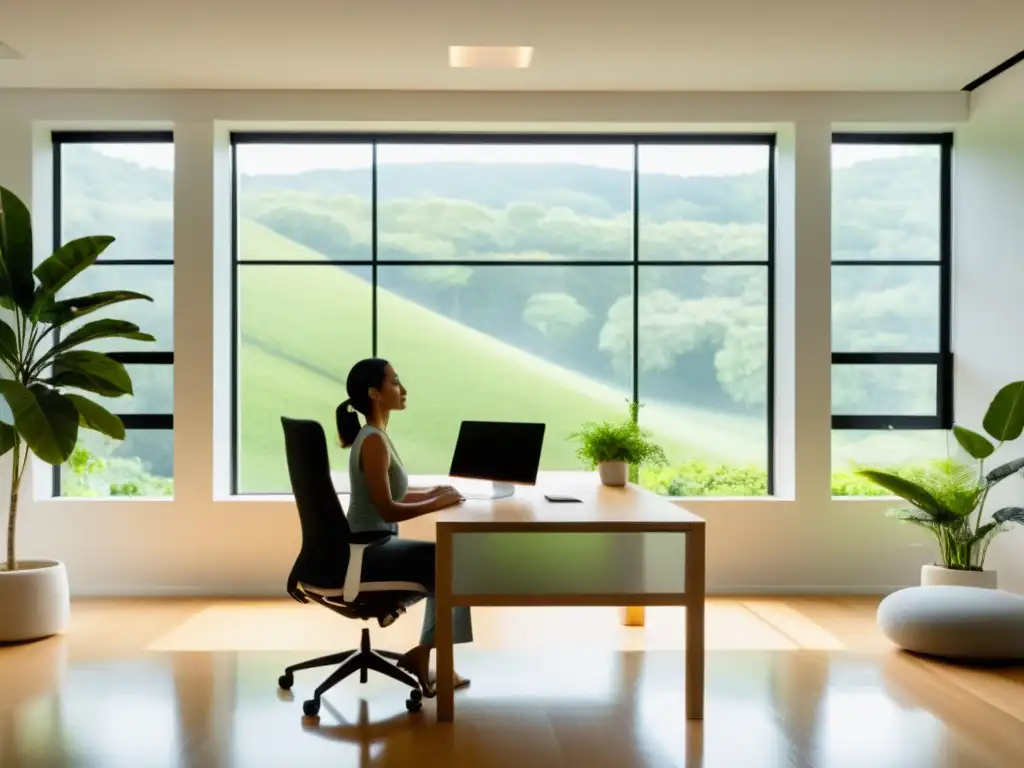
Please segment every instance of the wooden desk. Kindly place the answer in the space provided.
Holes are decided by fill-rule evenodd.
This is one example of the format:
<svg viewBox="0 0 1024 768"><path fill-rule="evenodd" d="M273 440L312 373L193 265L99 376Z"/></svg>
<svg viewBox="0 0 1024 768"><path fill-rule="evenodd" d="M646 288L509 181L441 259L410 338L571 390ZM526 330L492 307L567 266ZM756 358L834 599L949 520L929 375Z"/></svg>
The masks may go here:
<svg viewBox="0 0 1024 768"><path fill-rule="evenodd" d="M536 487L518 487L514 497L497 500L468 500L461 505L423 518L435 523L437 628L436 632L437 720L448 723L454 719L453 660L451 611L454 606L616 606L678 605L686 607L686 718L703 720L704 678L705 521L661 497L637 487L611 488L601 486L594 475L542 474ZM577 496L583 503L551 503L542 498L545 492ZM429 482L461 484L448 478L429 478ZM336 478L340 491L346 479Z"/></svg>

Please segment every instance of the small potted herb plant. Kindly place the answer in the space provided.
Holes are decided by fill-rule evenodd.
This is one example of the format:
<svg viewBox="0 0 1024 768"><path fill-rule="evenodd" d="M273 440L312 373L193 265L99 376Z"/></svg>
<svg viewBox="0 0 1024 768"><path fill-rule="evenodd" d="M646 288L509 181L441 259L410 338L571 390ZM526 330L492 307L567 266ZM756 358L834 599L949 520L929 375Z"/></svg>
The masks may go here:
<svg viewBox="0 0 1024 768"><path fill-rule="evenodd" d="M662 448L652 440L650 432L639 427L635 419L638 405L630 404L633 417L620 422L588 422L568 437L578 442L577 455L591 470L597 467L602 484L609 486L625 486L629 478L630 468L638 469L643 466L664 466L667 462Z"/></svg>

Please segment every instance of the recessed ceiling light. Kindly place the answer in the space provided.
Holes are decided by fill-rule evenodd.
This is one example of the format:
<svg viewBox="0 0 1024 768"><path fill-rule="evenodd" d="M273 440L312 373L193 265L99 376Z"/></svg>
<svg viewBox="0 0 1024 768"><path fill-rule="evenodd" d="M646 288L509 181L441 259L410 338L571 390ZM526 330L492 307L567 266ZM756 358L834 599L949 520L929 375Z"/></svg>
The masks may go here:
<svg viewBox="0 0 1024 768"><path fill-rule="evenodd" d="M532 60L533 48L529 46L449 46L449 62L451 67L456 68L525 68L529 66Z"/></svg>

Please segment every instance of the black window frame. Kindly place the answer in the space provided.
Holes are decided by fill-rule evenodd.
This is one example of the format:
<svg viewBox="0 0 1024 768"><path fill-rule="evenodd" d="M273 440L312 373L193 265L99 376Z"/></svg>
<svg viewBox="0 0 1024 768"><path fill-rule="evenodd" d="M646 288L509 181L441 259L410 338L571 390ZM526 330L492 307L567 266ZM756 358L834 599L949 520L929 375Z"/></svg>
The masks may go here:
<svg viewBox="0 0 1024 768"><path fill-rule="evenodd" d="M937 373L935 413L924 415L889 414L831 415L832 430L950 430L953 425L953 355L951 347L952 255L952 166L953 132L919 133L859 133L838 132L832 134L832 144L936 146L940 151L939 206L939 259L889 260L838 260L830 258L831 267L840 266L861 267L882 266L939 269L939 335L937 352L831 352L831 366L842 365L921 365L934 366Z"/></svg>
<svg viewBox="0 0 1024 768"><path fill-rule="evenodd" d="M766 457L767 497L775 493L775 386L776 180L777 134L769 132L731 133L571 133L552 132L492 133L438 132L232 131L230 135L231 195L231 248L230 443L230 495L239 495L240 454L238 353L240 344L238 274L241 266L371 266L371 339L373 356L378 353L378 266L479 266L514 267L537 266L534 262L523 260L471 261L449 260L410 261L378 258L378 175L377 148L379 144L552 145L632 145L632 254L629 260L575 260L559 262L562 267L632 267L633 329L632 352L632 401L639 401L639 281L641 267L764 267L767 271L767 353L766 370L767 452ZM367 260L280 260L239 258L239 211L237 146L246 144L283 145L371 144L371 254ZM639 258L640 234L640 183L639 150L642 145L692 146L702 144L748 146L764 146L768 152L767 185L767 251L765 260L656 260ZM288 492L246 491L246 495L284 495Z"/></svg>
<svg viewBox="0 0 1024 768"><path fill-rule="evenodd" d="M70 144L113 144L174 143L173 131L163 130L137 131L98 131L56 130L51 132L53 185L52 195L53 213L53 251L62 246L62 146ZM115 414L121 419L126 431L153 430L173 431L173 413L149 413ZM105 354L124 365L153 365L172 366L173 373L174 350L157 352L129 351L110 351ZM124 259L104 258L100 256L89 269L105 266L126 266L130 267L167 266L174 268L174 259L156 259L136 258ZM52 473L52 496L62 498L61 465L54 465ZM54 341L59 340L59 328L54 333Z"/></svg>

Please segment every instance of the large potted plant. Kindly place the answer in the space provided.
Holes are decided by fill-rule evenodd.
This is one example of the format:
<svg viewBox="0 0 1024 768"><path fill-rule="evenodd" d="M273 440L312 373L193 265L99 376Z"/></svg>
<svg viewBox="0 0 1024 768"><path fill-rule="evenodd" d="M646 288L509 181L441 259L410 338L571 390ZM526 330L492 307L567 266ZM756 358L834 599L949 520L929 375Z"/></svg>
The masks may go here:
<svg viewBox="0 0 1024 768"><path fill-rule="evenodd" d="M597 468L602 483L607 486L625 486L632 472L632 479L636 479L639 468L645 466L665 466L667 462L662 448L652 440L650 432L639 427L635 418L640 404L630 403L631 417L621 422L588 422L583 424L580 429L570 434L569 438L577 441L577 457L591 469Z"/></svg>
<svg viewBox="0 0 1024 768"><path fill-rule="evenodd" d="M154 342L133 323L109 318L80 322L94 311L128 300L153 300L143 294L126 291L108 291L70 298L57 297L70 282L97 259L115 238L107 236L88 236L68 242L33 269L33 243L30 213L22 201L10 191L0 186L0 395L9 407L12 424L0 418L0 461L9 464L9 487L2 489L8 501L6 560L0 567L0 642L31 640L63 632L71 609L65 565L54 560L19 560L16 556L16 531L19 497L30 454L50 465L63 464L76 448L80 426L121 441L126 433L120 419L80 392L112 397L132 394L132 382L124 366L102 352L82 347L90 342L115 337Z"/></svg>
<svg viewBox="0 0 1024 768"><path fill-rule="evenodd" d="M1024 431L1024 381L1007 384L994 397L983 419L983 428L987 436L958 425L953 427L954 437L973 462L948 459L904 470L890 471L863 469L857 473L908 502L912 508L894 509L889 514L901 520L924 527L934 535L938 544L941 562L922 566L921 583L925 586L951 584L955 585L996 588L998 581L997 572L984 570L987 552L993 538L1013 524L1024 524L1024 508L1013 506L1000 508L986 518L985 507L990 491L1001 482L1024 470L1024 457L1004 463L987 472L985 464L1005 443L1018 439Z"/></svg>

